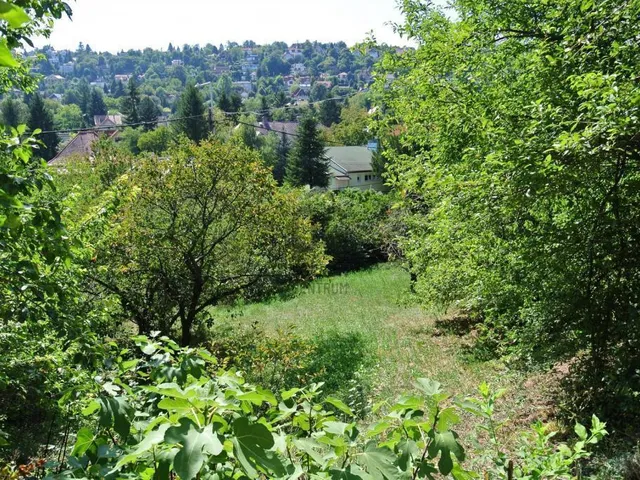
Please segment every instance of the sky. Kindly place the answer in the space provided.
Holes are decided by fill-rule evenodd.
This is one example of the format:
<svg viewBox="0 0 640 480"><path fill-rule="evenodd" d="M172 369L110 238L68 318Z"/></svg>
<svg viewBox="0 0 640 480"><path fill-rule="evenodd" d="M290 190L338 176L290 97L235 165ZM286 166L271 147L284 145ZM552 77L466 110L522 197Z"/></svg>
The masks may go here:
<svg viewBox="0 0 640 480"><path fill-rule="evenodd" d="M186 44L218 44L233 41L253 40L259 44L281 41L292 43L313 40L324 42L344 41L350 46L364 39L373 30L378 41L401 46L407 43L395 35L391 27L385 24L391 21L397 22L403 19L393 0L207 0L76 0L68 2L73 10L72 20L59 20L50 39L39 39L36 46L51 44L57 49L75 49L79 43L89 44L94 51L116 52L121 50L151 48L166 49L170 41L175 46Z"/></svg>

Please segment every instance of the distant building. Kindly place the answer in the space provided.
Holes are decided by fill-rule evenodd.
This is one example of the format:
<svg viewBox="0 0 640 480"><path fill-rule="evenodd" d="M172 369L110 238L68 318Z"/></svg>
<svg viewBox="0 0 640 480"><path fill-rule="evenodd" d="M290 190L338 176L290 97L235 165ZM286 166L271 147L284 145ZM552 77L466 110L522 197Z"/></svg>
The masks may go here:
<svg viewBox="0 0 640 480"><path fill-rule="evenodd" d="M181 66L185 63L183 61L179 59L174 59L176 60L172 60L171 64L173 65L171 66Z"/></svg>
<svg viewBox="0 0 640 480"><path fill-rule="evenodd" d="M291 142L293 137L298 131L299 123L297 122L270 122L265 120L265 121L259 123L260 127L256 128L256 135L267 135L270 133L274 133L284 135L287 141L287 142Z"/></svg>
<svg viewBox="0 0 640 480"><path fill-rule="evenodd" d="M338 74L338 77L339 83L343 85L348 83L348 73L344 72L342 72Z"/></svg>
<svg viewBox="0 0 640 480"><path fill-rule="evenodd" d="M243 92L249 94L253 92L254 88L252 82L248 81L236 81L232 83L232 84L235 89Z"/></svg>
<svg viewBox="0 0 640 480"><path fill-rule="evenodd" d="M59 69L61 74L65 75L72 74L74 71L75 66L74 62L68 62L62 65L61 65Z"/></svg>
<svg viewBox="0 0 640 480"><path fill-rule="evenodd" d="M119 81L123 83L127 83L133 75L129 74L117 74L113 76L115 77L114 78L117 83Z"/></svg>
<svg viewBox="0 0 640 480"><path fill-rule="evenodd" d="M291 73L294 75L305 75L307 70L305 65L301 63L296 63L291 66Z"/></svg>
<svg viewBox="0 0 640 480"><path fill-rule="evenodd" d="M332 82L327 80L319 80L315 82L315 85L321 85L327 88L327 89L331 89L332 87Z"/></svg>
<svg viewBox="0 0 640 480"><path fill-rule="evenodd" d="M123 120L122 115L94 115L94 124L97 128L104 129L108 129L112 127L115 129L119 126L123 124Z"/></svg>
<svg viewBox="0 0 640 480"><path fill-rule="evenodd" d="M48 85L53 85L55 84L64 82L65 78L59 75L53 74L46 77L45 78L45 84Z"/></svg>
<svg viewBox="0 0 640 480"><path fill-rule="evenodd" d="M229 66L225 65L217 65L213 67L213 73L216 75L220 75L227 74L231 71L230 70Z"/></svg>
<svg viewBox="0 0 640 480"><path fill-rule="evenodd" d="M329 173L330 177L329 186L329 190L341 190L347 188L354 188L362 190L372 189L378 191L383 191L385 187L382 179L373 172L372 162L373 158L373 152L366 147L349 146L347 147L331 147L326 150L326 155L329 159Z"/></svg>

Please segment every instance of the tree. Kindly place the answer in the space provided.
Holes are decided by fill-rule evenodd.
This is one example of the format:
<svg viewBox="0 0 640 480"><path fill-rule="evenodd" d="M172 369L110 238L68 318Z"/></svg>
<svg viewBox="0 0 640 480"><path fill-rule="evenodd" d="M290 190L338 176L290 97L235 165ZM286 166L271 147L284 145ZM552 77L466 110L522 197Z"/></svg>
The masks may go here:
<svg viewBox="0 0 640 480"><path fill-rule="evenodd" d="M71 104L67 105L62 105L54 115L54 129L59 130L78 129L83 127L84 121L81 109L75 104Z"/></svg>
<svg viewBox="0 0 640 480"><path fill-rule="evenodd" d="M136 78L134 74L129 80L127 88L127 95L124 99L122 106L123 111L125 115L125 123L130 124L136 124L140 122L140 115L139 111L140 105L140 94Z"/></svg>
<svg viewBox="0 0 640 480"><path fill-rule="evenodd" d="M369 116L366 108L359 106L354 102L350 102L347 106L343 108L340 114L340 122L332 126L331 131L334 139L338 142L348 146L361 146L366 144L372 137L368 130L369 122Z"/></svg>
<svg viewBox="0 0 640 480"><path fill-rule="evenodd" d="M172 137L172 131L167 127L161 126L154 130L148 131L140 135L137 142L138 149L142 152L151 152L159 155L160 154L165 152L169 147Z"/></svg>
<svg viewBox="0 0 640 480"><path fill-rule="evenodd" d="M25 123L27 119L27 110L23 103L8 96L0 105L0 110L2 117L2 124L6 126L14 128L21 124Z"/></svg>
<svg viewBox="0 0 640 480"><path fill-rule="evenodd" d="M408 20L401 30L420 47L400 55L388 54L383 61L384 73L398 74L392 83L381 74L374 90L382 107L376 130L385 148L392 185L404 193L405 206L411 215L405 249L419 278L415 291L426 305L444 307L454 304L481 317L493 351L518 353L527 359L551 363L559 359L576 359L572 366L580 393L580 408L599 406L613 420L619 417L618 407L625 404L626 414L638 414L635 394L640 388L636 371L640 365L640 319L636 307L640 302L640 174L638 133L640 126L637 67L640 44L630 40L640 35L635 4L570 1L552 4L539 0L522 3L467 0L455 3L459 12L454 16L418 1L403 2Z"/></svg>
<svg viewBox="0 0 640 480"><path fill-rule="evenodd" d="M108 112L103 96L102 92L94 88L91 93L90 105L88 111L88 116L93 120L94 116L101 115L106 115Z"/></svg>
<svg viewBox="0 0 640 480"><path fill-rule="evenodd" d="M177 113L178 119L174 124L177 131L184 134L190 139L195 142L200 142L207 136L208 132L206 114L206 110L202 96L200 92L193 83L189 83L179 100Z"/></svg>
<svg viewBox="0 0 640 480"><path fill-rule="evenodd" d="M301 122L297 132L297 138L288 158L286 169L286 182L294 186L324 187L328 186L328 159L325 154L325 147L320 136L315 119L310 116L306 116Z"/></svg>
<svg viewBox="0 0 640 480"><path fill-rule="evenodd" d="M30 105L30 112L28 126L31 131L38 129L46 133L41 134L37 137L43 144L38 152L38 156L43 159L48 161L56 155L59 142L59 138L56 133L51 133L54 128L54 122L52 113L47 108L40 94L36 93L32 98Z"/></svg>
<svg viewBox="0 0 640 480"><path fill-rule="evenodd" d="M91 279L119 299L123 309L137 322L141 332L156 330L170 334L174 325L180 328L180 340L183 345L191 344L193 329L197 322L206 319L208 308L242 295L246 298L259 297L315 275L326 262L319 245L312 242L310 222L301 215L294 194L280 192L268 172L261 164L257 153L237 145L203 142L200 147L186 141L171 149L164 160L145 159L130 176L129 192L111 222L117 232L107 237L94 253L96 260L91 266Z"/></svg>
<svg viewBox="0 0 640 480"><path fill-rule="evenodd" d="M153 100L149 96L144 96L140 103L139 112L139 120L144 123L143 128L146 132L147 131L154 129L157 125L158 118L159 114L159 108Z"/></svg>
<svg viewBox="0 0 640 480"><path fill-rule="evenodd" d="M329 127L340 120L341 108L336 100L327 100L320 103L319 114L319 118L321 123L325 126Z"/></svg>

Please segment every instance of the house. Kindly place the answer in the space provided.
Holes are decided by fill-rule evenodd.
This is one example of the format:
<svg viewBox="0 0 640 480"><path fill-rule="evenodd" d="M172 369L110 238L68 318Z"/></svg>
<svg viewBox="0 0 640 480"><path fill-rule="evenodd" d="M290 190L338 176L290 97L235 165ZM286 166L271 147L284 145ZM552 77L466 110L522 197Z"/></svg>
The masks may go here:
<svg viewBox="0 0 640 480"><path fill-rule="evenodd" d="M56 93L52 93L47 96L48 99L53 100L58 102L62 102L63 96L62 94Z"/></svg>
<svg viewBox="0 0 640 480"><path fill-rule="evenodd" d="M302 63L296 63L291 66L291 73L294 75L305 75L306 73L306 68L304 64Z"/></svg>
<svg viewBox="0 0 640 480"><path fill-rule="evenodd" d="M283 134L287 141L287 142L291 142L294 137L293 136L297 134L299 123L297 122L270 122L266 120L259 123L260 127L256 127L256 135L267 135L271 132L278 134Z"/></svg>
<svg viewBox="0 0 640 480"><path fill-rule="evenodd" d="M178 59L173 59L171 63L173 67L178 66L183 66L184 62L182 60Z"/></svg>
<svg viewBox="0 0 640 480"><path fill-rule="evenodd" d="M331 89L332 87L332 82L327 80L319 80L315 82L315 85L321 85L328 89Z"/></svg>
<svg viewBox="0 0 640 480"><path fill-rule="evenodd" d="M133 76L129 74L116 74L114 77L114 78L116 82L120 82L127 83L130 79Z"/></svg>
<svg viewBox="0 0 640 480"><path fill-rule="evenodd" d="M344 72L340 73L339 72L338 77L339 83L343 85L348 83L348 73Z"/></svg>
<svg viewBox="0 0 640 480"><path fill-rule="evenodd" d="M236 81L232 83L234 89L241 91L244 93L249 94L253 92L253 84L249 81Z"/></svg>
<svg viewBox="0 0 640 480"><path fill-rule="evenodd" d="M94 115L94 125L98 128L106 130L109 130L110 128L117 129L117 127L123 124L122 115Z"/></svg>
<svg viewBox="0 0 640 480"><path fill-rule="evenodd" d="M45 84L48 85L53 85L55 84L64 82L65 78L59 75L58 75L53 74L46 77L45 78Z"/></svg>
<svg viewBox="0 0 640 480"><path fill-rule="evenodd" d="M54 165L61 165L65 162L73 158L86 157L93 158L93 144L101 138L101 134L97 131L93 130L84 130L86 131L81 131L67 143L57 155L47 163ZM105 135L107 138L116 139L120 132L116 131Z"/></svg>
<svg viewBox="0 0 640 480"><path fill-rule="evenodd" d="M219 75L228 74L230 71L230 67L226 65L217 65L213 67L213 72L215 75Z"/></svg>
<svg viewBox="0 0 640 480"><path fill-rule="evenodd" d="M354 188L362 190L372 189L377 191L381 191L385 188L382 178L375 174L372 166L373 152L366 147L349 146L345 147L331 147L326 149L326 155L329 159L329 173L330 177L329 186L329 190L341 190L347 188Z"/></svg>
<svg viewBox="0 0 640 480"><path fill-rule="evenodd" d="M75 66L74 62L68 62L62 65L61 65L59 69L61 74L65 75L72 74L74 71Z"/></svg>

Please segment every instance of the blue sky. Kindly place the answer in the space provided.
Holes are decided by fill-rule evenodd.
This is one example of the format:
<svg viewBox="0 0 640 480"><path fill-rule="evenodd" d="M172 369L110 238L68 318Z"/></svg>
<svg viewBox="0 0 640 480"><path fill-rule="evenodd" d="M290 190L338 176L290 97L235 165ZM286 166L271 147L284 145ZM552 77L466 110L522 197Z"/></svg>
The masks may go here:
<svg viewBox="0 0 640 480"><path fill-rule="evenodd" d="M379 41L401 45L407 44L394 34L390 26L384 26L388 21L400 21L402 17L394 0L198 0L78 0L70 3L74 11L73 21L63 20L56 23L51 39L38 41L39 46L49 43L58 49L75 49L80 41L90 45L94 50L111 52L148 47L165 49L170 41L175 45L212 43L216 45L230 41L254 40L259 44L276 41L291 43L308 39L327 42L343 40L351 45L364 39L368 32L373 30Z"/></svg>

